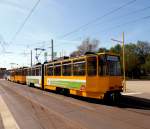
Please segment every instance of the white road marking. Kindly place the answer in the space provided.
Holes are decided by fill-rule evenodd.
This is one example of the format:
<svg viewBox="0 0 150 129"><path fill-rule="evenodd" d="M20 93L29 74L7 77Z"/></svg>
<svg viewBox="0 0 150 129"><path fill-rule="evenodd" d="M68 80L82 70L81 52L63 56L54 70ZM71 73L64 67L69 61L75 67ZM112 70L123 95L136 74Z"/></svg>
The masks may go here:
<svg viewBox="0 0 150 129"><path fill-rule="evenodd" d="M0 113L1 115L4 128L5 129L20 129L14 118L8 108L1 95L0 97Z"/></svg>

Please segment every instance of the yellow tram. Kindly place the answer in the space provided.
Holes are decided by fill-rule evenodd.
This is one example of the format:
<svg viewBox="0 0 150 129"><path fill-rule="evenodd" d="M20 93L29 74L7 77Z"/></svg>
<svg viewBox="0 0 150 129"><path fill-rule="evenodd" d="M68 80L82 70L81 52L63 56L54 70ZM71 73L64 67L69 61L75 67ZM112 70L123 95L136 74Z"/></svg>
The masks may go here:
<svg viewBox="0 0 150 129"><path fill-rule="evenodd" d="M10 81L22 84L26 84L26 71L24 67L20 68L12 69L10 72Z"/></svg>
<svg viewBox="0 0 150 129"><path fill-rule="evenodd" d="M10 72L9 80L13 82L15 81L15 69L11 69Z"/></svg>
<svg viewBox="0 0 150 129"><path fill-rule="evenodd" d="M68 91L70 94L87 97L92 98L102 99L106 96L110 96L114 95L117 96L123 90L120 63L120 59L119 55L112 54L108 53L100 53L96 54L88 54L84 56L74 58L70 58L62 60L50 62L44 65L44 89Z"/></svg>
<svg viewBox="0 0 150 129"><path fill-rule="evenodd" d="M15 82L22 84L26 84L26 76L27 70L23 67L21 68L19 68L15 70Z"/></svg>

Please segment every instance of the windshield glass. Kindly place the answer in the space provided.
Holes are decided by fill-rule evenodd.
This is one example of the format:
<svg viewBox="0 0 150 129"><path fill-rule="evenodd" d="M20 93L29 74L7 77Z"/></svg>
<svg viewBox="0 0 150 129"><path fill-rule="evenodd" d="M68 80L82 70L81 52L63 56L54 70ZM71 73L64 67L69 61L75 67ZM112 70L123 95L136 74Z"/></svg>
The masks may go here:
<svg viewBox="0 0 150 129"><path fill-rule="evenodd" d="M121 74L120 61L120 60L118 56L112 56L108 55L107 58L107 75L114 76L120 76Z"/></svg>

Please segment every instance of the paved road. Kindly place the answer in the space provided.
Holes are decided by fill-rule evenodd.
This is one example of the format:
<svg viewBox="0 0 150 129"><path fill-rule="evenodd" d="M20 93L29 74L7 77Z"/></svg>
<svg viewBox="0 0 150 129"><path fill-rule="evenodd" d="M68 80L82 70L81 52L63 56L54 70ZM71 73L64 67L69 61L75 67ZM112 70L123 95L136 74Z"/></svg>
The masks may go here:
<svg viewBox="0 0 150 129"><path fill-rule="evenodd" d="M4 108L0 108L0 129L149 129L150 125L150 110L149 106L144 106L138 105L131 99L132 103L127 103L125 98L120 107L103 105L101 102L94 100L88 100L86 99L80 100L80 98L68 97L62 95L56 94L50 92L42 91L38 89L28 87L25 85L16 84L11 82L3 81L5 80L0 80L0 96L1 100L0 107L6 107ZM11 122L11 125L6 124L8 121L9 118ZM130 102L129 97L128 100Z"/></svg>
<svg viewBox="0 0 150 129"><path fill-rule="evenodd" d="M127 81L126 83L127 87L127 91L129 91L132 92L130 91L135 92L140 92L149 93L150 95L150 81L142 81L138 80L140 81Z"/></svg>
<svg viewBox="0 0 150 129"><path fill-rule="evenodd" d="M127 94L131 96L142 98L148 99L150 102L150 81L142 81L138 80L136 81L127 81L126 85L127 87L126 86L127 90Z"/></svg>

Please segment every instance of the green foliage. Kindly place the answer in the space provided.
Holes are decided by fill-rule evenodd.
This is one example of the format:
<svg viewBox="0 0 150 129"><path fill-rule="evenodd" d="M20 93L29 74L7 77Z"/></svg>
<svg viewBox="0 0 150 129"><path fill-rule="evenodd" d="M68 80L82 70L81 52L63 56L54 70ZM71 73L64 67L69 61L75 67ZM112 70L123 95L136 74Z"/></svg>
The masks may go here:
<svg viewBox="0 0 150 129"><path fill-rule="evenodd" d="M150 44L149 42L139 41L135 44L133 43L126 44L125 47L125 57L126 71L126 75L133 78L139 78L141 74L142 75L150 74ZM122 62L122 48L120 44L117 44L117 45L111 48L110 49L111 52L117 53L121 55L121 64Z"/></svg>
<svg viewBox="0 0 150 129"><path fill-rule="evenodd" d="M110 52L111 52L115 53L120 54L122 48L120 44L119 44L115 45L115 46L110 48Z"/></svg>
<svg viewBox="0 0 150 129"><path fill-rule="evenodd" d="M99 48L98 52L101 53L105 52L109 52L109 50L105 48Z"/></svg>

